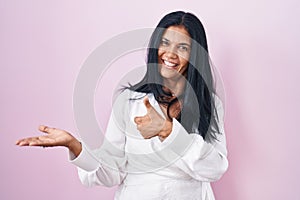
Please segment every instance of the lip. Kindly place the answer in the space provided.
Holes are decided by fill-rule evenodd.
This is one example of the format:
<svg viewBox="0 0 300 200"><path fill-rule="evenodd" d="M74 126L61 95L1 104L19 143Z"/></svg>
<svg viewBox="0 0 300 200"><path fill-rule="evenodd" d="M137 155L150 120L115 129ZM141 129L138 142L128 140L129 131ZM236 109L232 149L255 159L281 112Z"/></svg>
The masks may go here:
<svg viewBox="0 0 300 200"><path fill-rule="evenodd" d="M161 64L165 67L171 69L176 69L177 68L179 64L175 62L169 61L165 59L161 59L162 64L161 62Z"/></svg>

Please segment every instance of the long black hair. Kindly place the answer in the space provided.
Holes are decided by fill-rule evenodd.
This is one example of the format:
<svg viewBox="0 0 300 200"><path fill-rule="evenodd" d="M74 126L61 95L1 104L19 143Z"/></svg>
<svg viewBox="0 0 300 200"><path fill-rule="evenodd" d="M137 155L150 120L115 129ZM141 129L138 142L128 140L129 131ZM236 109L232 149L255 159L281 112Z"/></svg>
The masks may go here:
<svg viewBox="0 0 300 200"><path fill-rule="evenodd" d="M199 133L206 141L210 142L216 138L216 133L220 132L214 116L213 116L216 111L214 97L215 92L213 78L209 60L207 41L205 31L203 26L199 19L195 15L181 11L177 11L168 14L161 19L154 31L149 42L147 60L147 70L145 75L141 81L134 85L127 87L131 90L144 93L152 93L157 101L163 104L167 104L167 112L169 116L169 109L172 104L180 98L182 99L181 111L178 120L189 133ZM171 26L183 26L190 35L192 41L191 48L191 52L187 70L187 74L186 78L187 82L183 94L172 101L166 101L166 99L171 99L171 94L163 90L163 84L161 76L158 69L158 50L164 31Z"/></svg>

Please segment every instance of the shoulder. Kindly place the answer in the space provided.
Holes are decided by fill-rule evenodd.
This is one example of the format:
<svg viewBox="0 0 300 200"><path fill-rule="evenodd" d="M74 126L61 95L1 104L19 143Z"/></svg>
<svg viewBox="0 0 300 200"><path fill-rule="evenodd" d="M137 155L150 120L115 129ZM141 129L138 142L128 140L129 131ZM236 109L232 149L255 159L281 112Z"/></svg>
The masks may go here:
<svg viewBox="0 0 300 200"><path fill-rule="evenodd" d="M129 89L127 89L127 88L117 93L115 96L117 96L117 98L123 98L124 101L126 97L127 101L128 100L140 99L146 96L147 94L148 93L137 92L133 90Z"/></svg>
<svg viewBox="0 0 300 200"><path fill-rule="evenodd" d="M220 121L220 120L224 121L224 115L225 111L224 104L224 99L223 99L218 95L214 93L212 96L212 100L214 103L215 112L214 112L217 117L218 121Z"/></svg>
<svg viewBox="0 0 300 200"><path fill-rule="evenodd" d="M118 91L118 92L114 94L113 99L113 104L112 104L115 111L115 108L117 108L117 110L124 109L124 107L131 107L131 105L136 103L143 102L144 97L148 94L144 93L138 92L128 89L123 89L125 90Z"/></svg>
<svg viewBox="0 0 300 200"><path fill-rule="evenodd" d="M220 97L221 96L215 93L212 93L212 99L216 105L220 104L224 104L222 103L223 101L224 100Z"/></svg>

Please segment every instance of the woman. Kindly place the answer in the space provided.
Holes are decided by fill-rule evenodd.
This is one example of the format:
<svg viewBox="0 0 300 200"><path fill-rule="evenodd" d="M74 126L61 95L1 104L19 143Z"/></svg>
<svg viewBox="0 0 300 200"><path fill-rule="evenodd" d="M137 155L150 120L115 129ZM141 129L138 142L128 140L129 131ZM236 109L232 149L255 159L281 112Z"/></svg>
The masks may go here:
<svg viewBox="0 0 300 200"><path fill-rule="evenodd" d="M206 37L203 26L197 17L192 14L179 11L168 14L162 18L152 35L149 45L147 61L147 71L143 79L135 85L126 87L115 102L106 132L105 140L99 149L92 151L86 146L69 133L63 130L42 126L38 127L40 131L47 133L47 135L22 139L16 142L20 146L64 146L68 148L70 153L70 161L78 167L79 176L83 184L90 186L95 185L103 185L107 186L120 185L114 198L119 200L152 199L210 200L214 198L210 182L218 180L227 169L228 165L226 146L223 123L223 111L222 104L215 92L209 58Z"/></svg>

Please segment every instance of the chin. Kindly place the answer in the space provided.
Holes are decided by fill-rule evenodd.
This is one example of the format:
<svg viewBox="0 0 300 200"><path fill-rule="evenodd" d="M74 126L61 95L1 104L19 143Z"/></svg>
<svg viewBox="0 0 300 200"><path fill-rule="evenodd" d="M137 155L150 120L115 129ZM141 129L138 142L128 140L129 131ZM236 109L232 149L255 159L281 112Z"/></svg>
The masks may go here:
<svg viewBox="0 0 300 200"><path fill-rule="evenodd" d="M180 77L180 73L179 75L178 72L173 70L172 72L170 69L161 69L160 71L160 75L161 75L163 79L177 79Z"/></svg>

